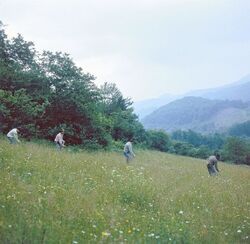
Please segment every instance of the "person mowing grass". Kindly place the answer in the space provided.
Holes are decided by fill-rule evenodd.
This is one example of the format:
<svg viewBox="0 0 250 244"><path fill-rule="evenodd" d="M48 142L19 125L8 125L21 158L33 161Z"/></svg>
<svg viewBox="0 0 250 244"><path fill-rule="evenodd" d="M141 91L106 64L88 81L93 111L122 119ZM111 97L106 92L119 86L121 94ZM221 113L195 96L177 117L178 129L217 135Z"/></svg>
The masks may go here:
<svg viewBox="0 0 250 244"><path fill-rule="evenodd" d="M64 130L62 129L56 136L54 140L56 145L57 149L60 150L64 147L65 147L65 141L63 140Z"/></svg>
<svg viewBox="0 0 250 244"><path fill-rule="evenodd" d="M127 142L126 143L124 147L124 152L123 152L126 159L126 161L128 164L130 160L131 161L135 155L133 151L132 144L132 139L131 139Z"/></svg>
<svg viewBox="0 0 250 244"><path fill-rule="evenodd" d="M21 131L17 128L14 128L8 132L7 137L11 145L12 144L20 143L20 140L18 138L18 133Z"/></svg>
<svg viewBox="0 0 250 244"><path fill-rule="evenodd" d="M218 160L220 160L220 156L217 152L215 155L210 156L207 160L207 168L210 176L214 176L218 174L219 171L218 166Z"/></svg>

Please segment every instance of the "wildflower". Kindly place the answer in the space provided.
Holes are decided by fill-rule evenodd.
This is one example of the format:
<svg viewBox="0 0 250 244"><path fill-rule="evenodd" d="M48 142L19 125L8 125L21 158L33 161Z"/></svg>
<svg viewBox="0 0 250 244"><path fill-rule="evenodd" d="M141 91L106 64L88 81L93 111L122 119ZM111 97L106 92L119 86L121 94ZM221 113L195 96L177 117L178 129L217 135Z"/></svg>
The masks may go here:
<svg viewBox="0 0 250 244"><path fill-rule="evenodd" d="M179 214L183 214L184 213L181 209L179 212Z"/></svg>
<svg viewBox="0 0 250 244"><path fill-rule="evenodd" d="M241 233L242 232L239 228L239 230L237 230L237 233Z"/></svg>
<svg viewBox="0 0 250 244"><path fill-rule="evenodd" d="M76 241L71 242L74 244L75 244L79 243Z"/></svg>
<svg viewBox="0 0 250 244"><path fill-rule="evenodd" d="M128 233L131 233L131 230L129 228Z"/></svg>
<svg viewBox="0 0 250 244"><path fill-rule="evenodd" d="M103 233L102 231L102 236L108 236L112 235L108 232L104 231Z"/></svg>
<svg viewBox="0 0 250 244"><path fill-rule="evenodd" d="M92 225L93 229L94 228L98 227L96 225Z"/></svg>

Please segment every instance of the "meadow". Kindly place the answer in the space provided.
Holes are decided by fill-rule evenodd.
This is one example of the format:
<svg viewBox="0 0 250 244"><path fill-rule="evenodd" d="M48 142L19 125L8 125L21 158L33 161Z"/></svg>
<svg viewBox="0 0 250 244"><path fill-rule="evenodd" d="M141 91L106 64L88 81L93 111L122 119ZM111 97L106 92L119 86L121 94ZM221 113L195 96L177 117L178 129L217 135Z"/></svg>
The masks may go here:
<svg viewBox="0 0 250 244"><path fill-rule="evenodd" d="M219 163L220 174L215 177L209 177L204 160L145 150L135 150L136 157L128 166L121 152L99 152L75 151L66 148L60 152L55 149L53 143L49 144L26 142L16 145L9 145L5 138L0 138L0 243L152 243L250 243L250 167L223 163Z"/></svg>

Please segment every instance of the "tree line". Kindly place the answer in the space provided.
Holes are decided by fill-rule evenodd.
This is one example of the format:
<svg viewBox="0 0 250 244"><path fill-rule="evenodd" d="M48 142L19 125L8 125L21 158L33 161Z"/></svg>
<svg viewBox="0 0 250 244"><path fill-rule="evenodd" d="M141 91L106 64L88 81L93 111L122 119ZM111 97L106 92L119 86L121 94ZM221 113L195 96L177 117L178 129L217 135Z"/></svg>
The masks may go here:
<svg viewBox="0 0 250 244"><path fill-rule="evenodd" d="M69 54L49 51L38 52L32 42L25 40L19 33L15 38L8 39L3 24L0 20L0 131L5 134L10 128L21 127L22 136L28 139L35 138L41 138L52 140L59 130L64 129L67 143L73 145L80 145L85 148L92 149L107 149L117 146L121 146L123 142L131 138L139 147L154 149L167 152L196 157L205 158L215 150L227 145L224 139L217 135L212 138L206 138L194 132L189 131L187 136L181 132L177 132L170 136L163 131L145 130L133 111L131 99L124 97L115 84L106 82L102 86L98 87L94 84L95 76L85 72L75 64ZM239 160L246 163L246 156ZM241 130L235 127L234 131Z"/></svg>
<svg viewBox="0 0 250 244"><path fill-rule="evenodd" d="M230 161L237 164L242 163L250 165L250 139L247 135L249 128L244 125L249 124L249 122L244 122L241 126L241 124L233 126L227 133L223 134L217 134L219 133L205 135L195 132L191 130L186 131L178 130L172 133L171 136L172 145L170 146L169 151L173 153L195 157L200 158L206 158L212 154L218 153L221 155L221 159L225 161ZM237 128L239 128L242 136L236 135L232 132L238 131ZM242 129L245 128L245 130Z"/></svg>
<svg viewBox="0 0 250 244"><path fill-rule="evenodd" d="M128 98L124 98L114 83L105 83L99 89L94 83L95 77L88 73L84 73L82 69L76 66L71 57L67 54L59 52L54 53L49 51L38 52L35 48L32 42L25 41L21 34L9 40L6 34L2 22L0 28L0 123L1 131L6 132L9 128L14 127L21 126L23 136L28 138L35 137L43 138L51 140L58 131L63 128L66 133L67 143L75 145L80 144L87 147L106 148L114 141L121 140L126 140L131 136L138 142L144 141L145 131L143 127L139 122L131 107L132 101Z"/></svg>

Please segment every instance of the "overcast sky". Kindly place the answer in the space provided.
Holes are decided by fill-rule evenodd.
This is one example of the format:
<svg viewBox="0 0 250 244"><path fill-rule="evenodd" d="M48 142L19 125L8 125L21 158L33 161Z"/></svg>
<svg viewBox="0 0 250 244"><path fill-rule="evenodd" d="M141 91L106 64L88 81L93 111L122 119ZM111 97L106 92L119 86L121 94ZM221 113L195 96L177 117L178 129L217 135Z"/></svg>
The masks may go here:
<svg viewBox="0 0 250 244"><path fill-rule="evenodd" d="M179 94L187 91L224 85L238 80L250 72L250 0L244 0L0 0L0 19L6 26L9 38L19 32L28 41L33 41L38 50L60 51L69 53L77 65L82 67L84 72L88 72L97 77L95 82L98 86L104 82L115 82L125 97L130 97L135 101L159 96L165 93Z"/></svg>

